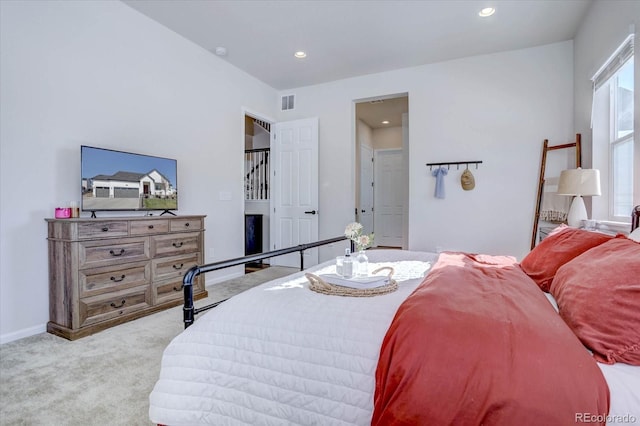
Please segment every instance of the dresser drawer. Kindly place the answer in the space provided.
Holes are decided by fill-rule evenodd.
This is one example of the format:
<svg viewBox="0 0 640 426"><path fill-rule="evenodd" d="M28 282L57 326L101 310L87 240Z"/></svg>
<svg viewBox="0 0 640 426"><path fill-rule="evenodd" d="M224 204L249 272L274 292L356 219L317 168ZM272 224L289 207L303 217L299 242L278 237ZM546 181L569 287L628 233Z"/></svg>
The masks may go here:
<svg viewBox="0 0 640 426"><path fill-rule="evenodd" d="M200 260L200 253L196 252L191 254L167 257L152 260L152 276L154 281L169 279L177 277L182 278L190 268L199 264Z"/></svg>
<svg viewBox="0 0 640 426"><path fill-rule="evenodd" d="M184 296L182 285L182 277L178 277L170 280L157 283L153 285L154 298L153 303L158 304L176 300L182 300ZM193 284L193 294L196 295L202 292L204 288L202 276L197 276Z"/></svg>
<svg viewBox="0 0 640 426"><path fill-rule="evenodd" d="M128 236L128 226L129 222L125 220L120 221L108 221L86 222L82 222L78 223L78 239L84 239L102 238L113 237L124 237Z"/></svg>
<svg viewBox="0 0 640 426"><path fill-rule="evenodd" d="M188 219L186 218L178 218L174 219L170 219L170 232L198 231L203 229L203 224L201 219L193 218Z"/></svg>
<svg viewBox="0 0 640 426"><path fill-rule="evenodd" d="M79 316L80 326L85 326L132 313L151 306L150 287L147 285L111 293L90 297L80 299L79 304L80 315Z"/></svg>
<svg viewBox="0 0 640 426"><path fill-rule="evenodd" d="M101 240L82 242L79 245L79 268L98 267L137 261L149 260L149 237L138 237L115 240Z"/></svg>
<svg viewBox="0 0 640 426"><path fill-rule="evenodd" d="M182 281L182 277L171 280L162 282L153 286L154 290L154 304L163 303L176 300L183 299Z"/></svg>
<svg viewBox="0 0 640 426"><path fill-rule="evenodd" d="M169 234L149 237L151 240L151 257L155 258L156 257L168 256L201 251L201 233L183 233L179 234Z"/></svg>
<svg viewBox="0 0 640 426"><path fill-rule="evenodd" d="M144 220L142 221L132 221L130 225L130 236L145 235L163 233L167 233L169 230L169 220Z"/></svg>
<svg viewBox="0 0 640 426"><path fill-rule="evenodd" d="M118 265L100 268L95 268L79 271L79 293L80 297L87 297L105 293L148 284L151 282L151 265L149 261L143 262L127 263L125 267Z"/></svg>

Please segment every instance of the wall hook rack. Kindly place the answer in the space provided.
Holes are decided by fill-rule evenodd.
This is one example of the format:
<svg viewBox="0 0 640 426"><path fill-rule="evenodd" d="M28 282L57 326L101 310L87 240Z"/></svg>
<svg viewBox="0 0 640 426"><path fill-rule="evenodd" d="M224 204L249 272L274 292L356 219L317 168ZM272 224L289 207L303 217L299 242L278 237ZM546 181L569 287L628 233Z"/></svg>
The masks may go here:
<svg viewBox="0 0 640 426"><path fill-rule="evenodd" d="M456 165L458 170L459 170L460 165L466 165L467 170L469 166L469 164L475 164L477 170L478 168L478 164L482 164L483 162L484 161L477 160L475 161L469 161L449 162L427 163L426 162L426 166L430 167L430 170L432 170L433 166L447 166L447 170L448 168L449 170L451 165Z"/></svg>

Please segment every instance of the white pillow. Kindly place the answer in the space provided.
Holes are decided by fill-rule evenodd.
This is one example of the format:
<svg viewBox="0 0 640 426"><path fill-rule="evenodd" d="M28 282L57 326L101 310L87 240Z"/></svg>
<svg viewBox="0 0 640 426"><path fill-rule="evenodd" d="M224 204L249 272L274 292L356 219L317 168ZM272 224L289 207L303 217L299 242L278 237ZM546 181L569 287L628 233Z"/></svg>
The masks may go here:
<svg viewBox="0 0 640 426"><path fill-rule="evenodd" d="M632 232L628 235L628 238L638 242L640 242L640 227L638 227Z"/></svg>

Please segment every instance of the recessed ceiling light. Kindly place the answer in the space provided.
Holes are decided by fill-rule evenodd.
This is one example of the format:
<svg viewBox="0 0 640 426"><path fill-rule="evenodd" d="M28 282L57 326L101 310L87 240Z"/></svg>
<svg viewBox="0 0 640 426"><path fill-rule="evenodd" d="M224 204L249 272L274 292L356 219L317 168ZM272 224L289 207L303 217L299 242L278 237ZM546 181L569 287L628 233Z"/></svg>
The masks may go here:
<svg viewBox="0 0 640 426"><path fill-rule="evenodd" d="M306 52L302 51L299 51L295 52L294 56L299 59L305 58L307 56Z"/></svg>
<svg viewBox="0 0 640 426"><path fill-rule="evenodd" d="M216 47L215 52L216 55L221 56L226 56L227 54L227 49L224 47Z"/></svg>
<svg viewBox="0 0 640 426"><path fill-rule="evenodd" d="M479 16L482 17L487 17L493 15L495 12L495 8L491 7L486 7L488 8L484 8L479 12Z"/></svg>
<svg viewBox="0 0 640 426"><path fill-rule="evenodd" d="M381 124L387 124L391 123L387 120L385 120L381 122L383 123Z"/></svg>

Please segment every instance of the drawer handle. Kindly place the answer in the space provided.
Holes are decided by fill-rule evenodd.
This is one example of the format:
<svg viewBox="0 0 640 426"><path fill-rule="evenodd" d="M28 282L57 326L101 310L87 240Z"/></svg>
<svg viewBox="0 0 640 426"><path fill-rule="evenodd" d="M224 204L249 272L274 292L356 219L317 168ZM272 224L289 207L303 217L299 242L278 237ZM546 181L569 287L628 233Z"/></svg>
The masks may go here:
<svg viewBox="0 0 640 426"><path fill-rule="evenodd" d="M154 225L148 225L148 229L154 229Z"/></svg>
<svg viewBox="0 0 640 426"><path fill-rule="evenodd" d="M123 307L125 305L126 301L127 300L123 299L120 305L114 305L116 304L112 302L110 305L112 307L116 309L119 308Z"/></svg>
<svg viewBox="0 0 640 426"><path fill-rule="evenodd" d="M124 274L119 278L117 278L113 276L110 279L114 282L120 282L124 280L125 279L125 275Z"/></svg>
<svg viewBox="0 0 640 426"><path fill-rule="evenodd" d="M175 292L178 292L182 290L182 287L179 288L174 286L173 289Z"/></svg>
<svg viewBox="0 0 640 426"><path fill-rule="evenodd" d="M106 232L110 229L109 228L105 226L106 227L101 228L102 232Z"/></svg>
<svg viewBox="0 0 640 426"><path fill-rule="evenodd" d="M189 222L185 223L185 227L189 227L191 225L188 223Z"/></svg>
<svg viewBox="0 0 640 426"><path fill-rule="evenodd" d="M118 253L116 253L112 250L111 249L109 253L113 256L120 256L124 254L125 253L125 249L120 249L120 252Z"/></svg>
<svg viewBox="0 0 640 426"><path fill-rule="evenodd" d="M183 268L184 264L182 263L179 265L175 265L174 263L173 267L174 269L179 270Z"/></svg>
<svg viewBox="0 0 640 426"><path fill-rule="evenodd" d="M183 242L178 242L180 243L174 243L172 244L175 248L179 248L183 246Z"/></svg>

